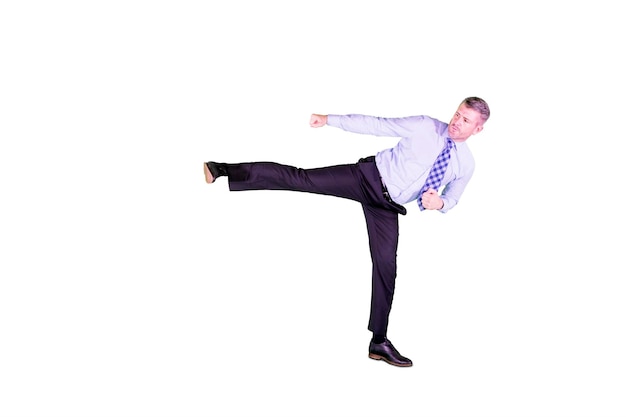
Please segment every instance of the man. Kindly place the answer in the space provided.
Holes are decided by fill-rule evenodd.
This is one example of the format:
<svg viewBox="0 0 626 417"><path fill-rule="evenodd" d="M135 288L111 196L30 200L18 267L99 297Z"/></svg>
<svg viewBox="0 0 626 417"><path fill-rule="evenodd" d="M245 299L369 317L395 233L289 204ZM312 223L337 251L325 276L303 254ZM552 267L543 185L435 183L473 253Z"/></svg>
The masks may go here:
<svg viewBox="0 0 626 417"><path fill-rule="evenodd" d="M412 361L400 354L386 336L396 280L396 257L398 242L398 214L406 214L405 204L415 200L421 210L437 210L444 213L456 206L474 171L474 160L466 142L469 137L480 132L491 114L487 103L479 97L468 97L461 102L448 124L427 116L415 116L400 118L384 118L360 115L329 115L313 114L310 119L311 127L317 128L327 125L355 133L401 138L394 147L380 151L377 155L360 159L357 163L311 169L302 169L270 162L260 162L229 164L210 161L204 164L205 179L210 185L220 176L228 177L230 191L257 190L288 190L330 195L354 200L361 203L365 216L373 267L371 304L368 328L373 334L369 347L369 357L402 367L412 366ZM437 191L444 186L441 194Z"/></svg>

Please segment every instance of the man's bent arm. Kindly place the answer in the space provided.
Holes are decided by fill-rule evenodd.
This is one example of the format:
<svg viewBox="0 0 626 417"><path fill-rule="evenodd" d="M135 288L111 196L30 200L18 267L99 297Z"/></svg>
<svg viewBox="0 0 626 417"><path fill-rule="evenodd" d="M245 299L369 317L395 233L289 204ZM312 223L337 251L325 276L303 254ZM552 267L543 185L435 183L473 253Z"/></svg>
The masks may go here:
<svg viewBox="0 0 626 417"><path fill-rule="evenodd" d="M440 196L443 201L443 207L438 210L442 213L445 213L451 209L456 206L462 195L468 183L471 178L471 174L460 178L446 185Z"/></svg>

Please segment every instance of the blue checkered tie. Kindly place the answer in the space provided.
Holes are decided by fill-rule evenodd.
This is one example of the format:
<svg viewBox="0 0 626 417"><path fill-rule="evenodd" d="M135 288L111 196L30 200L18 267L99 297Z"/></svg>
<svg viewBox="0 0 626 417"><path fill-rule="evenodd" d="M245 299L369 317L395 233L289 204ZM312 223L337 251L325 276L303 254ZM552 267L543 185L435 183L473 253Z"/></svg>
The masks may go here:
<svg viewBox="0 0 626 417"><path fill-rule="evenodd" d="M422 189L418 194L417 200L420 210L425 210L421 201L422 194L430 188L437 190L440 186L448 165L450 158L450 151L454 144L450 138L447 138L446 145L437 158Z"/></svg>

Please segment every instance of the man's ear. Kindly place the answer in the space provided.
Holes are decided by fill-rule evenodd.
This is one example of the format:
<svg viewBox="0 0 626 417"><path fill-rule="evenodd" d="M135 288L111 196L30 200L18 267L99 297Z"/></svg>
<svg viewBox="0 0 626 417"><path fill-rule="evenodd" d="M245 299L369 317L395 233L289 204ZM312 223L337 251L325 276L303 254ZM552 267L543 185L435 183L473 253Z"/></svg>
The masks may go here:
<svg viewBox="0 0 626 417"><path fill-rule="evenodd" d="M476 127L473 134L477 134L483 130L483 125L481 125Z"/></svg>

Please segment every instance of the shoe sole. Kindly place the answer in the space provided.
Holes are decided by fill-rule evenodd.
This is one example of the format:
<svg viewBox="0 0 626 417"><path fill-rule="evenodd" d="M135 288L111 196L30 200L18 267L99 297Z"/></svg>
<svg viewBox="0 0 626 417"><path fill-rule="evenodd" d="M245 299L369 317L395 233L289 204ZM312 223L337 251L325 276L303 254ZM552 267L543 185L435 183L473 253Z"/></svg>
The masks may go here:
<svg viewBox="0 0 626 417"><path fill-rule="evenodd" d="M377 360L382 360L391 365L399 367L411 367L412 365L412 363L408 364L401 364L392 362L382 356L370 353L369 356L370 359Z"/></svg>

